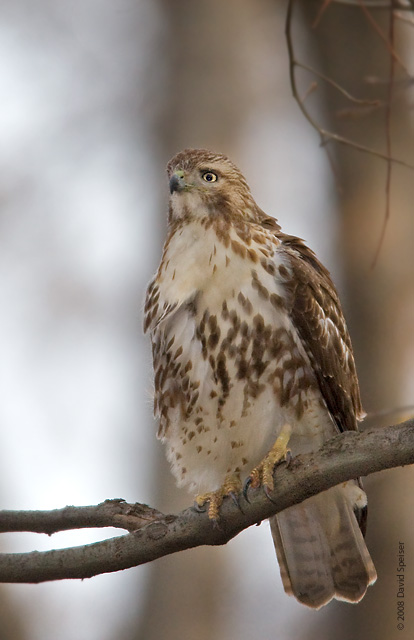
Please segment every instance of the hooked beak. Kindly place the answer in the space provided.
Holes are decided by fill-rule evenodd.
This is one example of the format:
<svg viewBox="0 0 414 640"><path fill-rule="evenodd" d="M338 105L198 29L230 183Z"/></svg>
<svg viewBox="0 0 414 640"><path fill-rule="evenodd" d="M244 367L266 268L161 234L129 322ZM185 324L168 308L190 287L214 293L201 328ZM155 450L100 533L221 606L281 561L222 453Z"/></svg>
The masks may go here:
<svg viewBox="0 0 414 640"><path fill-rule="evenodd" d="M172 175L169 183L170 193L182 191L185 188L186 184L184 178L184 172L180 170L176 170Z"/></svg>

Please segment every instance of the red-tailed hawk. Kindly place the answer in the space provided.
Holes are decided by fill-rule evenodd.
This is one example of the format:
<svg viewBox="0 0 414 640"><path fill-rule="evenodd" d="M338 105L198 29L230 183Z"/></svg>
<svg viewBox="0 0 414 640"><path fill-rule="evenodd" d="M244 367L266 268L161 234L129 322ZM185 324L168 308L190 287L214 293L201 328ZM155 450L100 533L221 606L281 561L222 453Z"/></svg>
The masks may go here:
<svg viewBox="0 0 414 640"><path fill-rule="evenodd" d="M288 442L292 456L315 450L339 431L357 429L357 420L363 417L352 348L337 293L327 270L299 238L282 233L275 219L266 215L254 202L245 178L227 157L204 150L184 150L169 162L170 197L167 236L159 269L148 288L145 309L145 330L151 333L155 378L155 414L159 419L159 437L163 440L178 484L198 493L197 504L209 503L209 517L217 518L223 496L238 491L246 477L254 485L271 486L273 465L285 456ZM271 518L271 528L285 590L310 607L318 608L335 598L357 603L377 576L360 530L367 499L358 481L350 481L320 494Z"/></svg>

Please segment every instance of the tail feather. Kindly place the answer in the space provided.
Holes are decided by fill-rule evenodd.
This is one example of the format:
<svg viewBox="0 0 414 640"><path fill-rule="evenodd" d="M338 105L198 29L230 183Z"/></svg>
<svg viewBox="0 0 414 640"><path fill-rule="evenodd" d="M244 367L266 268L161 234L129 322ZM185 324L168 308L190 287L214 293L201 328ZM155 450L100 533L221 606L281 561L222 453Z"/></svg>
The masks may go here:
<svg viewBox="0 0 414 640"><path fill-rule="evenodd" d="M376 581L376 572L353 510L353 505L349 498L349 488L356 488L354 484L347 483L348 487L342 486L335 487L284 511L270 519L271 530L280 567L282 581L286 592L294 596L301 602L312 608L319 608L334 598L351 602L358 602L364 595L368 586Z"/></svg>

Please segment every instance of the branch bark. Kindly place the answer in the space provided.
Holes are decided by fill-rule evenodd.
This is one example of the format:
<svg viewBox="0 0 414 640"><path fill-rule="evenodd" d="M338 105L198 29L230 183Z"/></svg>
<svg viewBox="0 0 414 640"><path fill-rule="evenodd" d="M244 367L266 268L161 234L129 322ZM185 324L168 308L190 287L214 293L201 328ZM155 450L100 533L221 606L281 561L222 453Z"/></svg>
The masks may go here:
<svg viewBox="0 0 414 640"><path fill-rule="evenodd" d="M244 529L341 482L390 468L414 463L414 418L398 425L364 432L345 432L328 441L318 452L297 457L290 462L289 467L281 464L275 471L275 488L269 500L261 489L249 490L249 502L240 496L240 508L227 498L223 503L219 525L215 527L205 513L200 513L190 507L176 515L165 515L142 504L130 505L121 500L109 500L97 506L71 507L50 511L0 511L0 532L25 531L51 533L68 529L112 526L129 530L128 534L84 546L40 552L0 554L0 582L19 583L34 583L62 579L80 579L133 567L179 551L203 545L223 545Z"/></svg>

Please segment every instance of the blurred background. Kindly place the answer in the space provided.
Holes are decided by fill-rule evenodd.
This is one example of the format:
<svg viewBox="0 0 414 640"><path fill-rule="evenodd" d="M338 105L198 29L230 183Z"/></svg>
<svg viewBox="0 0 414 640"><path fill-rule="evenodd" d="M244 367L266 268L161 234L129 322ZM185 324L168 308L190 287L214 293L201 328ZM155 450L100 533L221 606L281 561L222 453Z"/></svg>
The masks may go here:
<svg viewBox="0 0 414 640"><path fill-rule="evenodd" d="M149 343L142 335L142 306L146 284L157 267L166 227L167 185L164 166L170 157L184 147L205 147L228 154L246 175L258 204L281 222L284 231L304 237L331 271L342 299L354 345L365 409L372 412L413 403L414 369L414 186L413 171L393 166L390 219L376 266L372 267L385 213L386 163L346 146L329 146L331 159L292 98L284 28L287 5L283 0L238 0L201 2L158 0L0 0L0 449L1 509L44 509L97 503L111 497L145 502L170 513L190 505L191 497L176 489L156 433L151 404L152 375ZM175 640L246 639L313 640L320 637L405 639L414 637L414 622L408 617L404 631L397 631L397 557L399 541L405 543L407 562L406 599L414 598L412 467L380 473L365 480L370 504L367 541L378 571L378 580L358 607L335 602L318 612L308 610L283 593L268 524L248 529L224 548L201 548L161 559L151 565L82 581L0 586L0 640ZM324 127L385 153L386 149L386 108L389 93L389 11L308 0L295 3L291 28L297 59L331 78L356 97L382 100L378 108L358 107L337 90L305 70L297 69L298 90L313 117ZM413 95L409 72L414 70L414 33L408 10L394 24L394 47L407 69L396 63L390 127L393 155L414 164ZM0 539L0 551L24 551L81 544L119 533L105 530L42 536L4 533ZM377 425L394 423L408 416L401 414L371 421ZM323 4L327 7L316 27L314 21Z"/></svg>

